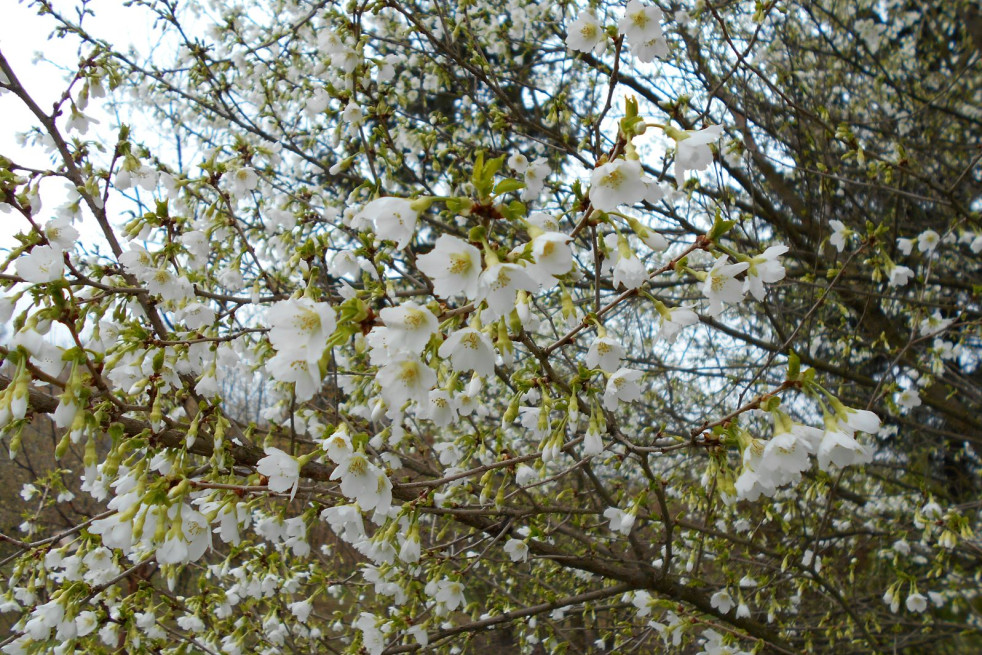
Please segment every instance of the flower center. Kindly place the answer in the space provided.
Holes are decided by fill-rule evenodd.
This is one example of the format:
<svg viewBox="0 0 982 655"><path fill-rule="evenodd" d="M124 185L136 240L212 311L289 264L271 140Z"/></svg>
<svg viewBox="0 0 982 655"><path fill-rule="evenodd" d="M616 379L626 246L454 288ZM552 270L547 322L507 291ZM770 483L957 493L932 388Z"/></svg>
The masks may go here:
<svg viewBox="0 0 982 655"><path fill-rule="evenodd" d="M450 263L449 272L455 275L462 275L470 271L472 267L472 261L466 254L460 253L450 253Z"/></svg>

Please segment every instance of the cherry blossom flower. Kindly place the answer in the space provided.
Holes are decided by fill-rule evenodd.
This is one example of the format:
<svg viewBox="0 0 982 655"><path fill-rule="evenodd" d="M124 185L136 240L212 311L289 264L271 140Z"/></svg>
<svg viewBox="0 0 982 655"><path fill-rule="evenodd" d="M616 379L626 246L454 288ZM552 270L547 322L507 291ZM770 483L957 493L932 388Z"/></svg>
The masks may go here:
<svg viewBox="0 0 982 655"><path fill-rule="evenodd" d="M459 238L449 235L440 235L432 251L417 258L417 264L420 271L432 280L435 295L447 298L458 295L463 295L469 300L475 300L479 293L479 278L482 269L480 251Z"/></svg>
<svg viewBox="0 0 982 655"><path fill-rule="evenodd" d="M309 598L301 601L296 601L289 604L288 608L293 615L302 623L306 623L307 620L313 608L312 602Z"/></svg>
<svg viewBox="0 0 982 655"><path fill-rule="evenodd" d="M897 405L906 409L909 410L919 406L922 404L917 388L904 389L898 396L896 400Z"/></svg>
<svg viewBox="0 0 982 655"><path fill-rule="evenodd" d="M784 267L777 259L789 250L788 246L782 245L776 245L768 248L760 255L751 259L744 283L744 292L749 291L753 297L763 302L766 292L763 284L772 284L785 278L786 272Z"/></svg>
<svg viewBox="0 0 982 655"><path fill-rule="evenodd" d="M488 336L482 332L472 328L463 328L455 331L441 345L437 354L442 358L450 360L452 368L456 371L465 371L472 370L482 377L493 374L495 357L493 346Z"/></svg>
<svg viewBox="0 0 982 655"><path fill-rule="evenodd" d="M527 169L529 165L528 159L522 153L513 153L508 158L506 164L512 169L522 175Z"/></svg>
<svg viewBox="0 0 982 655"><path fill-rule="evenodd" d="M604 447L602 436L596 424L591 422L587 430L584 435L582 453L584 457L588 457L599 454L603 451Z"/></svg>
<svg viewBox="0 0 982 655"><path fill-rule="evenodd" d="M888 274L888 286L893 287L900 287L905 286L914 275L914 271L908 267L894 264L893 262L888 262L887 268Z"/></svg>
<svg viewBox="0 0 982 655"><path fill-rule="evenodd" d="M254 169L250 167L244 167L234 170L231 175L226 178L228 182L228 191L231 196L236 199L244 197L248 193L256 189L258 185L258 177Z"/></svg>
<svg viewBox="0 0 982 655"><path fill-rule="evenodd" d="M312 352L320 353L326 346L328 340L336 328L336 320L334 311L328 303L314 302L306 298L298 298L277 302L268 309L266 316L270 326L269 337L271 343L276 350L293 349L309 347Z"/></svg>
<svg viewBox="0 0 982 655"><path fill-rule="evenodd" d="M79 236L79 233L71 224L70 218L65 217L53 219L46 224L44 228L45 235L50 245L58 250L65 251L71 250Z"/></svg>
<svg viewBox="0 0 982 655"><path fill-rule="evenodd" d="M158 268L147 272L145 279L147 290L152 294L160 296L162 299L176 302L192 298L194 294L193 286L186 277L173 272L168 268Z"/></svg>
<svg viewBox="0 0 982 655"><path fill-rule="evenodd" d="M299 482L299 463L294 457L275 447L268 447L264 449L266 456L258 461L256 467L257 472L267 477L270 491L280 493L291 490L291 500L296 492Z"/></svg>
<svg viewBox="0 0 982 655"><path fill-rule="evenodd" d="M940 243L941 239L940 235L936 231L928 229L917 236L917 242L918 252L929 253L934 251Z"/></svg>
<svg viewBox="0 0 982 655"><path fill-rule="evenodd" d="M352 101L349 101L342 113L342 120L352 128L356 128L364 123L364 115L360 106Z"/></svg>
<svg viewBox="0 0 982 655"><path fill-rule="evenodd" d="M640 163L636 160L618 159L595 168L591 175L590 200L596 210L608 212L613 211L620 205L624 204L633 205L644 198L647 188L642 178L643 172Z"/></svg>
<svg viewBox="0 0 982 655"><path fill-rule="evenodd" d="M844 250L847 238L854 234L853 230L846 227L841 221L833 219L828 222L833 231L829 239L830 244L834 246L840 253Z"/></svg>
<svg viewBox="0 0 982 655"><path fill-rule="evenodd" d="M712 162L713 157L710 145L720 138L722 131L722 126L714 125L698 131L684 131L676 138L675 175L678 188L682 187L685 181L685 175L689 170L702 171Z"/></svg>
<svg viewBox="0 0 982 655"><path fill-rule="evenodd" d="M362 632L362 644L369 655L380 655L386 646L385 636L381 630L377 627L377 619L375 615L367 612L361 612L358 618L354 621L353 626Z"/></svg>
<svg viewBox="0 0 982 655"><path fill-rule="evenodd" d="M320 351L314 352L307 348L297 348L281 351L266 362L266 369L275 380L282 382L295 384L295 395L297 400L301 402L308 400L320 389L322 380L318 361L321 355Z"/></svg>
<svg viewBox="0 0 982 655"><path fill-rule="evenodd" d="M187 563L197 561L211 546L211 528L205 516L184 503L179 508L180 516L180 521L168 535L167 539L156 549L156 560L160 565Z"/></svg>
<svg viewBox="0 0 982 655"><path fill-rule="evenodd" d="M644 264L628 246L624 255L623 250L613 267L613 283L615 288L619 288L622 284L626 289L638 289L648 278L648 272Z"/></svg>
<svg viewBox="0 0 982 655"><path fill-rule="evenodd" d="M376 351L386 360L394 353L401 352L416 355L420 354L438 328L438 322L433 313L409 300L398 307L388 307L381 310L379 315L385 325L373 329L366 340L373 349L373 361L378 361Z"/></svg>
<svg viewBox="0 0 982 655"><path fill-rule="evenodd" d="M635 514L631 512L621 510L615 507L608 507L603 514L604 518L608 519L610 530L626 536L631 532L636 518Z"/></svg>
<svg viewBox="0 0 982 655"><path fill-rule="evenodd" d="M650 5L644 5L638 0L632 0L627 6L624 17L618 23L619 32L627 37L637 57L643 62L650 62L656 56L664 56L668 54L667 45L664 40L661 24L664 15L658 7Z"/></svg>
<svg viewBox="0 0 982 655"><path fill-rule="evenodd" d="M381 395L390 409L390 416L394 415L407 401L413 400L421 404L427 402L429 391L436 382L436 373L416 357L408 355L399 355L394 360L380 368L375 377L381 388Z"/></svg>
<svg viewBox="0 0 982 655"><path fill-rule="evenodd" d="M504 552L509 556L512 562L522 562L527 561L529 552L528 546L526 542L521 540L512 538L507 541L503 547Z"/></svg>
<svg viewBox="0 0 982 655"><path fill-rule="evenodd" d="M905 601L905 605L909 612L923 613L927 608L927 600L925 596L916 592L914 592L909 595Z"/></svg>
<svg viewBox="0 0 982 655"><path fill-rule="evenodd" d="M722 614L728 614L736 604L726 588L713 594L710 599L711 607L715 608Z"/></svg>
<svg viewBox="0 0 982 655"><path fill-rule="evenodd" d="M554 282L552 278L564 275L569 272L573 264L572 252L569 245L571 237L561 232L550 231L537 235L532 242L532 253L536 266L527 269L537 281L544 285ZM535 275L532 270L540 271L545 275Z"/></svg>
<svg viewBox="0 0 982 655"><path fill-rule="evenodd" d="M75 617L76 637L83 637L93 632L99 624L99 619L96 612L88 610L84 610Z"/></svg>
<svg viewBox="0 0 982 655"><path fill-rule="evenodd" d="M643 374L639 371L622 367L609 378L604 392L603 403L606 408L611 411L616 410L619 402L631 402L641 399L641 389L638 383Z"/></svg>
<svg viewBox="0 0 982 655"><path fill-rule="evenodd" d="M203 514L193 509L188 504L181 504L181 531L188 544L187 562L194 562L201 558L212 545L212 531L208 520Z"/></svg>
<svg viewBox="0 0 982 655"><path fill-rule="evenodd" d="M495 263L480 275L480 291L479 296L487 303L488 315L491 320L509 314L516 306L515 298L518 290L535 291L540 287L523 268L515 264L505 263Z"/></svg>
<svg viewBox="0 0 982 655"><path fill-rule="evenodd" d="M64 617L64 606L56 599L36 607L31 613L31 617L24 626L24 630L34 641L42 641L48 638L52 630L61 623Z"/></svg>
<svg viewBox="0 0 982 655"><path fill-rule="evenodd" d="M452 611L466 604L466 600L464 596L464 587L462 583L456 580L444 579L439 581L435 585L435 589L430 589L426 592L433 596L434 600L441 605L444 610L448 611ZM432 591L436 593L429 593Z"/></svg>
<svg viewBox="0 0 982 655"><path fill-rule="evenodd" d="M16 261L17 274L29 283L42 283L53 282L63 277L64 271L64 260L62 252L53 246L35 246L28 254L19 257Z"/></svg>
<svg viewBox="0 0 982 655"><path fill-rule="evenodd" d="M636 57L642 62L648 63L652 61L656 58L665 59L669 54L668 43L660 36L637 45L632 45L632 49Z"/></svg>
<svg viewBox="0 0 982 655"><path fill-rule="evenodd" d="M593 12L585 11L580 13L569 27L565 41L568 48L575 51L598 54L602 52L606 44L606 33Z"/></svg>
<svg viewBox="0 0 982 655"><path fill-rule="evenodd" d="M421 404L416 411L417 418L432 420L437 427L445 427L451 424L457 417L457 401L446 390L440 389L435 389L429 392L429 402Z"/></svg>
<svg viewBox="0 0 982 655"><path fill-rule="evenodd" d="M944 318L937 309L931 315L921 321L918 327L919 333L926 336L937 334L946 330L954 323L954 318Z"/></svg>
<svg viewBox="0 0 982 655"><path fill-rule="evenodd" d="M879 417L873 412L866 410L861 410L845 407L843 407L844 413L843 421L850 430L865 432L871 434L876 434L880 427L881 422Z"/></svg>
<svg viewBox="0 0 982 655"><path fill-rule="evenodd" d="M407 246L415 233L418 217L418 213L409 199L394 197L380 197L368 203L356 216L356 221L363 222L370 221L374 226L375 233L384 239L395 241L397 249L401 250Z"/></svg>
<svg viewBox="0 0 982 655"><path fill-rule="evenodd" d="M408 563L413 564L419 561L421 556L421 544L418 531L414 528L405 537L400 533L399 537L401 540L398 556L401 561ZM402 593L401 588L397 593Z"/></svg>
<svg viewBox="0 0 982 655"><path fill-rule="evenodd" d="M587 367L592 369L597 367L606 372L613 372L617 370L620 364L620 360L624 357L625 353L624 349L618 341L610 337L604 336L602 337L598 336L591 345L588 351L584 361Z"/></svg>
<svg viewBox="0 0 982 655"><path fill-rule="evenodd" d="M528 165L524 172L524 181L526 185L521 194L523 200L530 201L535 199L540 195L550 171L548 160L544 158L538 158Z"/></svg>
<svg viewBox="0 0 982 655"><path fill-rule="evenodd" d="M664 339L670 344L674 343L681 329L687 326L698 323L698 315L689 307L676 307L670 309L665 307L664 312L659 308L659 323L660 329L655 337Z"/></svg>
<svg viewBox="0 0 982 655"><path fill-rule="evenodd" d="M828 471L833 464L838 467L867 464L872 460L872 453L870 449L860 444L847 429L843 430L841 425L832 417L827 421L826 428L817 451L817 459L821 470Z"/></svg>
<svg viewBox="0 0 982 655"><path fill-rule="evenodd" d="M707 313L711 316L718 316L723 310L723 303L735 303L743 299L745 292L740 282L735 279L736 275L748 269L750 265L747 261L734 264L728 264L729 258L725 255L721 255L715 262L713 266L707 273L702 289L703 294L709 299L710 303Z"/></svg>
<svg viewBox="0 0 982 655"><path fill-rule="evenodd" d="M333 481L340 478L341 493L357 502L363 510L369 510L377 508L379 512L387 512L391 504L392 496L391 492L392 486L388 478L382 470L371 462L362 451L357 451L349 456L335 468L330 477Z"/></svg>

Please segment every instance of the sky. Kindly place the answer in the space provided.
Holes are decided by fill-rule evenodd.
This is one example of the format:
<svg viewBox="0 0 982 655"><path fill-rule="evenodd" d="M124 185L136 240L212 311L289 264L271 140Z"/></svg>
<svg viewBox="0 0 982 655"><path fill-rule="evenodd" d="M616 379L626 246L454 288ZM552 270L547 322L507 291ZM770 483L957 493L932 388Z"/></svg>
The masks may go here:
<svg viewBox="0 0 982 655"><path fill-rule="evenodd" d="M41 108L48 110L63 93L67 83L67 69L78 61L78 40L50 38L55 21L49 16L40 17L24 0L4 0L3 18L0 22L0 50L21 82ZM138 48L147 48L150 32L151 18L135 9L123 9L123 0L97 0L89 4L99 13L86 19L87 26L96 36L110 37L118 47L125 49L132 45ZM50 159L41 149L20 143L17 135L35 125L36 121L21 101L11 93L0 94L0 153L20 165L43 169L51 165ZM60 180L45 180L42 184L41 196L44 202L41 220L52 218L54 209L65 201L64 182ZM110 116L93 100L85 112L101 122L91 128L86 138L108 141L113 133ZM6 249L17 243L12 237L28 225L15 215L0 213L0 249ZM85 241L98 241L98 230L89 216L76 225ZM53 0L54 7L71 15L76 4L75 0Z"/></svg>

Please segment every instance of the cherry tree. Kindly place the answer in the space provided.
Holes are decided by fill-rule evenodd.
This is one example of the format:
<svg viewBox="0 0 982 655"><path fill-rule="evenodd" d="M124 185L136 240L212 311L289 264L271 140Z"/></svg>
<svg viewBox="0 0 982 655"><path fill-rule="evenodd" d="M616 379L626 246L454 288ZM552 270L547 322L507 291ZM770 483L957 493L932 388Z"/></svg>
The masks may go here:
<svg viewBox="0 0 982 655"><path fill-rule="evenodd" d="M21 141L49 157L44 169L2 152L0 209L22 229L3 259L0 431L14 464L38 448L29 427L47 414L59 430L50 465L23 488L24 522L3 528L1 612L11 627L2 652L484 652L495 647L515 652L960 652L979 646L979 441L982 398L979 339L981 16L970 2L543 2L131 0L126 12L152 18L161 45L143 53L99 36L87 2L30 1L57 36L79 47L55 106L40 106L29 70L17 70L0 46L0 91L35 120ZM97 508L69 505L72 488Z"/></svg>

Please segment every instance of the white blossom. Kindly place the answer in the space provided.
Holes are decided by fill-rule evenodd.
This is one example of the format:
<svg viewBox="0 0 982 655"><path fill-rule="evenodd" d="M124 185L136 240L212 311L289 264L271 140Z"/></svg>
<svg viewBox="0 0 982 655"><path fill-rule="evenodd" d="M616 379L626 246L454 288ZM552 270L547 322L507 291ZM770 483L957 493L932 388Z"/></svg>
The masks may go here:
<svg viewBox="0 0 982 655"><path fill-rule="evenodd" d="M64 261L62 251L51 246L35 246L29 253L20 257L16 261L17 274L29 283L44 283L51 282L61 279L64 273Z"/></svg>
<svg viewBox="0 0 982 655"><path fill-rule="evenodd" d="M626 536L631 532L635 521L636 515L631 512L621 510L615 507L609 507L604 511L603 515L609 522L610 530Z"/></svg>
<svg viewBox="0 0 982 655"><path fill-rule="evenodd" d="M483 377L493 374L495 354L492 344L488 336L481 331L471 328L463 328L455 331L441 344L438 353L441 358L449 359L454 371L473 371Z"/></svg>
<svg viewBox="0 0 982 655"><path fill-rule="evenodd" d="M257 471L268 478L268 486L271 491L280 493L291 490L291 499L296 492L299 481L299 463L294 457L275 447L267 447L264 451L266 456L258 461L256 467Z"/></svg>
<svg viewBox="0 0 982 655"><path fill-rule="evenodd" d="M356 215L356 219L361 222L371 222L374 226L375 233L380 237L387 240L395 241L397 249L401 250L407 246L415 233L418 217L418 213L413 207L412 201L404 198L392 197L380 197L370 202Z"/></svg>
<svg viewBox="0 0 982 655"><path fill-rule="evenodd" d="M713 161L713 157L710 145L718 140L722 133L722 126L714 125L698 131L684 131L676 140L675 173L677 186L681 188L685 181L685 174L691 170L702 171Z"/></svg>
<svg viewBox="0 0 982 655"><path fill-rule="evenodd" d="M590 201L597 210L608 212L614 211L622 204L633 205L644 198L647 188L642 178L643 173L640 163L636 160L617 159L597 167L591 174Z"/></svg>
<svg viewBox="0 0 982 655"><path fill-rule="evenodd" d="M588 368L599 368L604 371L612 373L618 369L620 364L621 359L625 356L625 350L617 340L607 336L598 337L593 342L588 350L584 362Z"/></svg>
<svg viewBox="0 0 982 655"><path fill-rule="evenodd" d="M631 402L641 399L641 389L638 383L643 374L639 371L626 368L621 368L610 377L605 388L603 400L604 407L611 411L616 410L619 402Z"/></svg>
<svg viewBox="0 0 982 655"><path fill-rule="evenodd" d="M593 12L583 11L569 26L565 42L568 48L575 51L598 54L602 52L606 44L606 33Z"/></svg>
<svg viewBox="0 0 982 655"><path fill-rule="evenodd" d="M482 271L480 251L473 246L454 236L444 234L438 238L432 251L417 258L417 264L421 272L432 280L435 295L447 298L463 294L468 300L475 300L479 293L479 277Z"/></svg>
<svg viewBox="0 0 982 655"><path fill-rule="evenodd" d="M743 286L734 277L749 268L750 264L746 261L734 264L728 264L729 258L725 255L721 255L715 262L713 266L707 273L702 288L703 295L709 299L710 303L707 313L711 316L718 316L723 310L723 303L735 303L743 299L745 292Z"/></svg>

